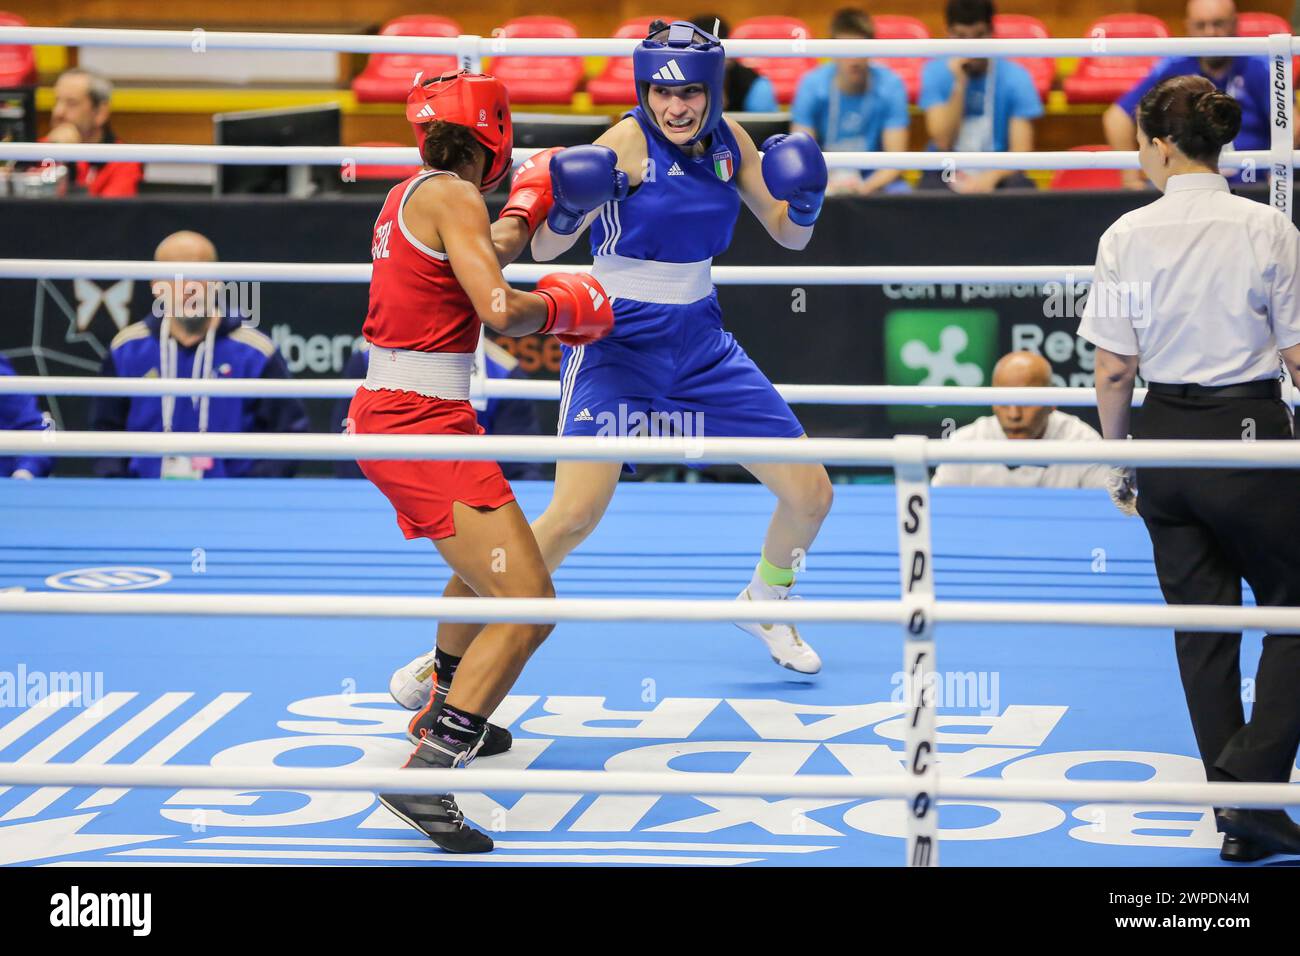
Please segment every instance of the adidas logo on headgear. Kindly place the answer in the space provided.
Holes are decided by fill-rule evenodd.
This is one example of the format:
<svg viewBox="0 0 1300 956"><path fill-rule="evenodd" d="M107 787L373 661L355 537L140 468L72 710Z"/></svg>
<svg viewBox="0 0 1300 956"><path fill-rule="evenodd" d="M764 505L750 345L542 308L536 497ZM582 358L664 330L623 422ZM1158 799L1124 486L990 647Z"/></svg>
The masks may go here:
<svg viewBox="0 0 1300 956"><path fill-rule="evenodd" d="M417 115L419 118L432 117L436 115L430 104L425 103Z"/></svg>
<svg viewBox="0 0 1300 956"><path fill-rule="evenodd" d="M675 59L670 59L661 69L652 75L652 79L661 80L675 80L679 82L684 82L686 78L680 69Z"/></svg>

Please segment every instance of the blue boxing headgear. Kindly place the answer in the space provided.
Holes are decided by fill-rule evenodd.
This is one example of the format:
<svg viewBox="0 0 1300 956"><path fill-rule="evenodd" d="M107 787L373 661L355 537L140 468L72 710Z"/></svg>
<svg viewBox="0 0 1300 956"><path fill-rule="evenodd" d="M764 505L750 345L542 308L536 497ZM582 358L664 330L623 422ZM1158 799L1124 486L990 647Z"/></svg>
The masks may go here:
<svg viewBox="0 0 1300 956"><path fill-rule="evenodd" d="M687 21L675 21L665 29L657 20L650 35L633 52L633 70L639 104L649 119L654 120L648 104L649 85L680 86L699 84L706 88L708 100L707 112L699 131L686 145L693 144L712 132L721 120L724 94L725 54L720 40ZM655 131L663 135L656 122Z"/></svg>

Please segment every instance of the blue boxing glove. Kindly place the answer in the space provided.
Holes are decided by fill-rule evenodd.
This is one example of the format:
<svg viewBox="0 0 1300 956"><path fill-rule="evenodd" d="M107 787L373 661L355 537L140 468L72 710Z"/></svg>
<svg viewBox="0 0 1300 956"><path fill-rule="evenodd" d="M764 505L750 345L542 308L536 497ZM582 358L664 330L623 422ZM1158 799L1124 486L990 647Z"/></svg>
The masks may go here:
<svg viewBox="0 0 1300 956"><path fill-rule="evenodd" d="M765 183L772 197L789 202L788 216L791 221L802 226L811 227L820 213L828 180L827 168L823 154L814 139L806 133L799 132L788 135L783 134L768 137L762 145L762 172Z"/></svg>
<svg viewBox="0 0 1300 956"><path fill-rule="evenodd" d="M629 186L626 174L616 168L617 154L609 147L594 145L580 145L561 150L549 161L554 203L546 219L551 231L558 235L570 235L577 231L587 214L609 201L620 201L628 196Z"/></svg>

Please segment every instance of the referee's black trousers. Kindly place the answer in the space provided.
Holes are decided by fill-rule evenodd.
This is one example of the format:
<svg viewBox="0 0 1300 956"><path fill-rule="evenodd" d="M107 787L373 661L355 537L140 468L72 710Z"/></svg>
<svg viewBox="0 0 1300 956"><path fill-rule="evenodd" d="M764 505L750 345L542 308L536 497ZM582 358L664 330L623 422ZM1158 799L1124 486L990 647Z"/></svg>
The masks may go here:
<svg viewBox="0 0 1300 956"><path fill-rule="evenodd" d="M1138 472L1138 508L1151 536L1157 573L1165 599L1171 605L1239 605L1242 600L1241 579L1248 581L1258 606L1300 606L1300 471L1249 469L1148 469ZM1174 632L1178 662L1192 724L1208 780L1289 781L1300 743L1300 635L1266 635L1254 688L1254 703L1250 723L1244 722L1239 633ZM1158 395L1150 392L1136 418L1135 439L1291 439L1293 434L1290 410L1280 399Z"/></svg>

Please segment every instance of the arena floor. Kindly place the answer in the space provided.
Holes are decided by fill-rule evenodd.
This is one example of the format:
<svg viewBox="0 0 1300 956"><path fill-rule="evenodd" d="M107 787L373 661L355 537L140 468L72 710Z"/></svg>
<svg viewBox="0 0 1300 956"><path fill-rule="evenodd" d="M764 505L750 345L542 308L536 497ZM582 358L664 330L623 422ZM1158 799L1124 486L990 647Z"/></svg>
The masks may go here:
<svg viewBox="0 0 1300 956"><path fill-rule="evenodd" d="M432 622L394 621L0 615L0 682L9 670L9 696L0 712L0 761L314 766L401 765L406 716L385 693L391 669L432 645ZM466 815L497 838L498 850L485 856L445 856L364 794L7 788L0 791L0 862L86 865L431 864L897 865L903 862L901 802L457 792ZM760 643L730 625L564 624L534 659L496 717L515 733L515 750L474 767L703 771L747 773L901 773L901 636L893 626L810 626L803 632L825 660L823 673L807 679L772 665ZM365 481L115 482L70 479L0 483L0 587L101 589L123 581L174 592L437 594L448 573L428 541L403 541L386 501ZM939 625L941 773L1003 777L1191 781L1202 779L1167 631ZM936 581L940 599L1159 602L1145 529L1116 513L1103 492L935 489ZM758 486L642 484L621 487L606 521L555 577L562 596L733 597L748 579L772 502ZM1021 803L941 805L941 862L946 865L1221 866L1209 811ZM887 486L837 486L837 502L797 589L805 599L898 597L894 489ZM38 682L73 673L94 705L28 706ZM524 482L516 490L530 516L544 508L551 486ZM1260 640L1246 639L1245 672L1253 673Z"/></svg>

